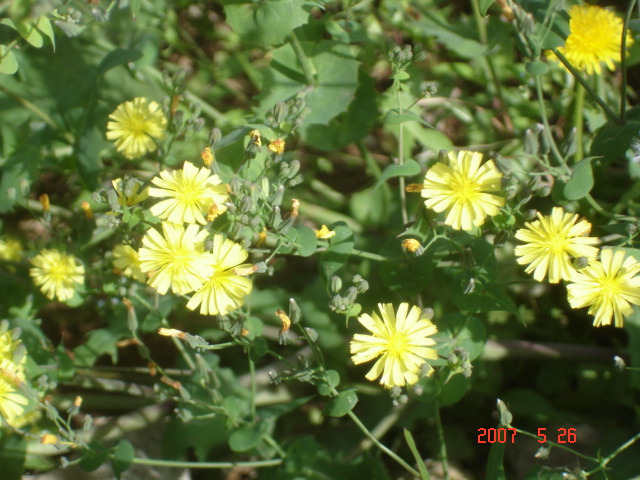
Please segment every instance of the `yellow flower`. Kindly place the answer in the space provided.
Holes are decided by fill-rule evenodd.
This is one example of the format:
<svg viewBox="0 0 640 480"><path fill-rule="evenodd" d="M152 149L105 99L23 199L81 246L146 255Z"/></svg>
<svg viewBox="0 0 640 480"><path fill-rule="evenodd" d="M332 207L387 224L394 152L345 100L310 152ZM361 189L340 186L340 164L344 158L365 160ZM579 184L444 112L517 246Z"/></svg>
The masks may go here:
<svg viewBox="0 0 640 480"><path fill-rule="evenodd" d="M19 240L9 237L4 240L0 240L0 259L7 261L19 261L22 257L22 246Z"/></svg>
<svg viewBox="0 0 640 480"><path fill-rule="evenodd" d="M318 230L314 230L316 237L320 239L325 239L325 240L333 237L336 235L336 231L331 230L330 231L326 225L322 225L322 227Z"/></svg>
<svg viewBox="0 0 640 480"><path fill-rule="evenodd" d="M222 234L216 234L213 240L213 272L202 286L193 296L187 304L187 308L193 310L200 306L200 313L204 315L225 315L229 312L241 306L244 302L244 297L252 291L252 281L244 276L255 271L250 264L242 264L248 257L247 251L239 245L228 239L224 238Z"/></svg>
<svg viewBox="0 0 640 480"><path fill-rule="evenodd" d="M73 297L77 286L84 284L84 276L85 270L83 266L78 264L78 260L73 255L67 255L56 250L42 250L38 255L31 260L33 266L30 270L30 274L35 284L40 287L45 296L52 300L57 297L58 300L65 301Z"/></svg>
<svg viewBox="0 0 640 480"><path fill-rule="evenodd" d="M274 153L281 155L284 151L285 147L285 142L281 139L277 139L272 141L271 141L268 146L269 150L270 150Z"/></svg>
<svg viewBox="0 0 640 480"><path fill-rule="evenodd" d="M570 33L565 42L565 46L557 48L577 70L584 70L588 74L601 73L601 65L603 61L609 70L614 70L614 62L621 62L621 44L623 25L622 20L612 12L601 7L590 5L575 5L569 10L570 22ZM630 46L632 42L631 36L627 32L626 47ZM551 53L551 58L557 58Z"/></svg>
<svg viewBox="0 0 640 480"><path fill-rule="evenodd" d="M224 212L227 208L224 204L228 198L227 185L222 183L218 175L211 175L211 171L205 167L198 169L188 161L184 163L183 169L172 172L165 170L161 172L159 177L154 177L151 182L161 188L149 188L149 195L153 197L170 197L160 201L151 208L151 213L159 217L174 223L194 223L207 224L205 216L213 204L218 215Z"/></svg>
<svg viewBox="0 0 640 480"><path fill-rule="evenodd" d="M145 282L146 277L140 268L140 262L138 252L128 245L120 244L115 247L113 251L113 260L112 262L115 268L119 270L122 274L139 282Z"/></svg>
<svg viewBox="0 0 640 480"><path fill-rule="evenodd" d="M525 223L525 227L516 231L515 238L527 243L514 248L518 263L522 265L528 265L525 271L529 273L533 272L534 279L541 282L549 272L549 283L557 283L562 279L569 281L575 272L572 262L572 258L584 257L595 258L598 254L598 249L592 245L597 243L597 238L585 236L591 229L591 224L585 220L578 221L579 215L565 212L561 207L554 207L550 216L543 216L537 212L538 220Z"/></svg>
<svg viewBox="0 0 640 480"><path fill-rule="evenodd" d="M107 139L114 140L117 150L123 153L126 158L133 159L138 158L157 149L154 139L159 140L164 139L167 121L158 103L143 97L138 97L119 105L109 117L112 121L107 123Z"/></svg>
<svg viewBox="0 0 640 480"><path fill-rule="evenodd" d="M10 365L6 362L0 362L0 414L8 425L18 426L19 420L25 412L28 400L19 390L18 384L16 380L21 381L21 376L10 370Z"/></svg>
<svg viewBox="0 0 640 480"><path fill-rule="evenodd" d="M611 325L612 316L615 320L615 327L622 327L624 318L632 313L631 304L640 305L640 276L636 275L640 272L640 264L632 257L625 257L625 252L621 250L615 252L611 249L602 249L600 256L600 261L593 261L586 267L575 273L571 283L567 285L568 299L572 308L589 307L588 313L595 316L594 326Z"/></svg>
<svg viewBox="0 0 640 480"><path fill-rule="evenodd" d="M255 129L249 133L250 139L253 143L255 146L259 147L262 145L261 140L261 133L259 130Z"/></svg>
<svg viewBox="0 0 640 480"><path fill-rule="evenodd" d="M160 293L164 294L171 288L176 294L185 294L200 288L206 279L213 275L213 257L203 251L203 243L209 232L200 229L197 225L189 225L185 230L183 226L164 221L162 225L163 235L155 229L150 229L142 239L143 246L138 251L141 272L152 272L148 283Z"/></svg>
<svg viewBox="0 0 640 480"><path fill-rule="evenodd" d="M436 349L430 347L434 345L435 341L429 337L437 332L436 326L429 320L421 317L421 309L416 306L409 307L409 303L401 303L394 314L393 304L378 304L381 316L374 312L371 316L367 314L363 314L357 319L372 335L356 334L350 344L350 350L353 362L359 364L378 358L372 369L367 373L366 378L372 382L381 376L380 383L387 388L398 387L415 384L418 380L418 374L427 359L438 359ZM433 373L430 367L429 374Z"/></svg>
<svg viewBox="0 0 640 480"><path fill-rule="evenodd" d="M445 223L455 229L469 231L475 226L481 226L484 222L486 217L496 215L505 202L504 198L488 192L496 192L500 191L502 174L498 170L491 159L482 165L482 154L478 152L461 151L448 153L448 165L442 162L437 163L427 171L421 190L422 197L426 198L425 206L439 213L447 210Z"/></svg>
<svg viewBox="0 0 640 480"><path fill-rule="evenodd" d="M212 151L211 147L207 146L201 153L201 157L205 166L210 167L215 160L215 157Z"/></svg>
<svg viewBox="0 0 640 480"><path fill-rule="evenodd" d="M145 200L149 195L148 188L141 188L142 184L139 180L131 178L127 178L124 180L121 178L117 178L112 181L113 187L117 195L118 204L121 206L133 206Z"/></svg>
<svg viewBox="0 0 640 480"><path fill-rule="evenodd" d="M402 248L411 253L415 253L418 255L422 254L424 250L422 246L419 241L415 239L409 238L410 239L406 239L401 243Z"/></svg>

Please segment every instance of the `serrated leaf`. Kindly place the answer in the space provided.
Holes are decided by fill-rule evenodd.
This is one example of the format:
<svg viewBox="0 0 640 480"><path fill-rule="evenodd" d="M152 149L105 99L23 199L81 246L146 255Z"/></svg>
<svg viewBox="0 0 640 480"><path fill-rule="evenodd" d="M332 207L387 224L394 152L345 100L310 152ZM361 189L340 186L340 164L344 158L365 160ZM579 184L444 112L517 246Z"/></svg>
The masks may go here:
<svg viewBox="0 0 640 480"><path fill-rule="evenodd" d="M120 475L130 467L135 455L134 446L128 441L122 438L115 448L111 462L113 471L116 479L120 480Z"/></svg>
<svg viewBox="0 0 640 480"><path fill-rule="evenodd" d="M14 54L12 50L7 48L5 45L0 45L0 73L10 75L14 74L18 69L18 63Z"/></svg>
<svg viewBox="0 0 640 480"><path fill-rule="evenodd" d="M577 200L583 198L590 192L594 185L594 180L592 171L591 162L595 157L587 157L577 163L573 168L573 172L571 178L564 187L563 191L564 197L568 200Z"/></svg>
<svg viewBox="0 0 640 480"><path fill-rule="evenodd" d="M422 172L420 165L415 161L411 159L407 159L403 164L399 165L396 164L387 166L373 188L378 188L379 186L390 178L399 177L408 177L417 175Z"/></svg>
<svg viewBox="0 0 640 480"><path fill-rule="evenodd" d="M357 404L358 400L357 394L353 391L341 392L337 397L334 397L327 402L324 409L329 416L337 417L341 417L349 413L354 407Z"/></svg>

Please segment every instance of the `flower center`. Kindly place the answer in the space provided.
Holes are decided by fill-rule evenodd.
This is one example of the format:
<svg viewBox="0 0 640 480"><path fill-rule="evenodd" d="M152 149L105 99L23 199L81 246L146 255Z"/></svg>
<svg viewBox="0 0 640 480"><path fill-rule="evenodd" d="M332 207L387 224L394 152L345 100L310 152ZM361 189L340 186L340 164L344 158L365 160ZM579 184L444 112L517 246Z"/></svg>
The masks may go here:
<svg viewBox="0 0 640 480"><path fill-rule="evenodd" d="M603 295L609 300L615 299L619 295L620 291L620 279L616 276L612 277L607 275L599 279L599 284Z"/></svg>
<svg viewBox="0 0 640 480"><path fill-rule="evenodd" d="M394 357L398 358L404 355L409 345L406 335L405 335L400 332L395 332L388 338L387 345L387 350L389 354Z"/></svg>
<svg viewBox="0 0 640 480"><path fill-rule="evenodd" d="M127 123L127 128L133 136L137 136L146 135L146 126L147 128L146 121L144 115L137 114L139 115L131 115Z"/></svg>
<svg viewBox="0 0 640 480"><path fill-rule="evenodd" d="M476 198L479 190L477 183L473 181L469 178L465 176L460 175L456 175L451 184L451 188L454 193L455 197L460 201L470 201Z"/></svg>

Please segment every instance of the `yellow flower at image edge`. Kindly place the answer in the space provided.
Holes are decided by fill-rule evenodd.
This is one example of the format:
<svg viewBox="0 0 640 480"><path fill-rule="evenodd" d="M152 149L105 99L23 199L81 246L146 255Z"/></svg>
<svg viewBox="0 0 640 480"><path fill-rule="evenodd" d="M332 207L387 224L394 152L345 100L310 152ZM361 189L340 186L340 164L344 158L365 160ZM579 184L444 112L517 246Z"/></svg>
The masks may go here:
<svg viewBox="0 0 640 480"><path fill-rule="evenodd" d="M131 278L139 282L145 282L146 277L141 270L138 252L128 245L120 244L115 247L113 251L113 260L112 262L115 268L122 272L124 276Z"/></svg>
<svg viewBox="0 0 640 480"><path fill-rule="evenodd" d="M630 316L633 310L631 304L640 305L640 275L640 264L632 257L627 257L624 251L620 250L615 252L610 248L601 250L600 261L593 261L586 267L578 271L573 277L572 283L567 285L568 299L572 308L589 307L588 313L594 316L594 327L610 325L613 317L616 327L622 327L625 317Z"/></svg>
<svg viewBox="0 0 640 480"><path fill-rule="evenodd" d="M515 251L518 263L522 265L528 265L525 271L529 273L533 272L534 279L540 282L544 280L548 271L550 283L557 283L561 280L570 281L575 271L570 259L579 257L594 258L598 256L598 250L594 245L598 242L598 238L585 236L591 229L591 224L585 220L580 220L577 214L567 213L560 207L554 207L550 216L543 216L537 212L538 219L533 222L526 222L525 227L516 231L515 238L527 244L516 246Z"/></svg>
<svg viewBox="0 0 640 480"><path fill-rule="evenodd" d="M205 167L199 169L188 161L184 163L183 169L172 172L165 170L160 172L160 176L152 178L152 183L160 188L151 187L148 194L153 197L166 198L160 201L151 208L151 213L159 217L174 223L195 223L206 224L207 220L203 214L209 212L211 205L215 206L215 214L219 215L228 209L224 204L228 198L227 185L222 183L218 175L211 175L210 169Z"/></svg>
<svg viewBox="0 0 640 480"><path fill-rule="evenodd" d="M8 330L0 332L0 415L6 423L15 427L20 427L22 418L29 400L19 391L19 383L25 380L23 364L26 362L26 355L23 355L20 363L15 363L14 358L16 350L20 344L20 340L14 338L14 331Z"/></svg>
<svg viewBox="0 0 640 480"><path fill-rule="evenodd" d="M409 307L409 303L401 303L395 313L392 304L378 304L381 316L374 312L372 315L363 314L357 319L371 334L356 334L351 342L350 347L353 363L360 364L378 358L371 370L367 373L366 378L371 381L381 377L379 382L387 388L400 387L417 383L419 371L428 359L438 359L436 349L431 348L436 342L429 337L437 332L436 326L429 320L422 317L420 308L416 306ZM433 372L430 366L429 374Z"/></svg>
<svg viewBox="0 0 640 480"><path fill-rule="evenodd" d="M214 236L212 254L213 260L213 273L200 289L196 292L188 303L187 308L193 310L200 306L200 313L204 315L224 315L242 305L244 301L244 297L252 291L252 281L242 276L253 272L252 265L242 264L248 257L247 251L238 244L218 234Z"/></svg>
<svg viewBox="0 0 640 480"><path fill-rule="evenodd" d="M107 139L115 140L116 149L129 159L138 158L156 149L155 141L164 139L167 121L158 103L143 97L137 97L118 106L114 112L109 115L110 121L107 125Z"/></svg>
<svg viewBox="0 0 640 480"><path fill-rule="evenodd" d="M12 238L7 238L4 240L0 240L0 259L8 261L19 261L22 256L22 246L19 240Z"/></svg>
<svg viewBox="0 0 640 480"><path fill-rule="evenodd" d="M505 204L505 198L491 193L500 191L502 175L491 160L482 164L482 154L478 152L461 151L448 153L448 163L439 162L427 171L421 190L422 197L426 198L425 206L439 213L447 210L445 223L455 229L468 231L483 224L487 216L494 216L499 212L499 208Z"/></svg>
<svg viewBox="0 0 640 480"><path fill-rule="evenodd" d="M198 289L203 285L204 281L213 274L213 256L203 251L203 242L209 234L196 225L190 225L185 229L182 225L174 224L164 221L162 225L162 234L155 229L150 229L142 239L142 246L139 250L138 255L141 272L152 272L148 283L160 293L164 294L171 288L176 294L186 294Z"/></svg>
<svg viewBox="0 0 640 480"><path fill-rule="evenodd" d="M84 275L85 271L83 266L78 264L77 259L71 255L67 255L56 250L42 250L38 255L31 260L33 266L30 270L30 274L35 284L40 288L47 298L52 300L56 298L61 301L66 301L73 297L77 286L84 284Z"/></svg>
<svg viewBox="0 0 640 480"><path fill-rule="evenodd" d="M145 200L149 195L148 188L141 188L143 183L136 179L130 178L123 179L121 178L117 178L112 181L113 188L117 195L117 201L120 206L133 206Z"/></svg>
<svg viewBox="0 0 640 480"><path fill-rule="evenodd" d="M564 47L559 47L558 51L578 70L584 70L588 74L601 74L601 63L605 64L610 71L614 69L614 62L621 62L621 45L623 22L613 12L597 6L589 5L575 5L569 10L570 22L570 33L566 40ZM626 47L631 46L632 42L631 36L627 32ZM556 59L555 55L551 52L550 57Z"/></svg>

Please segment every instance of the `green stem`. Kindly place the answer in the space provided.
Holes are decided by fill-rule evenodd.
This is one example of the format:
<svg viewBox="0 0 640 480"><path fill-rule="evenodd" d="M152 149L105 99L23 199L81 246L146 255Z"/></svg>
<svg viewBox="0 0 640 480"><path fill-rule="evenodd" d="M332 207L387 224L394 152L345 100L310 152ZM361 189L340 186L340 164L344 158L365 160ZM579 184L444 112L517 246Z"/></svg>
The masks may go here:
<svg viewBox="0 0 640 480"><path fill-rule="evenodd" d="M544 444L548 444L560 449L564 450L582 458L596 463L600 463L598 459L580 453L571 448L564 445L553 442L549 440L545 440ZM530 437L538 440L540 439L538 436L523 430L517 429L516 428L516 432Z"/></svg>
<svg viewBox="0 0 640 480"><path fill-rule="evenodd" d="M566 163L553 138L545 109L541 81L540 76L535 76L535 83L541 119L545 128L543 134L546 136L552 152L558 163L563 166L567 173L571 172Z"/></svg>
<svg viewBox="0 0 640 480"><path fill-rule="evenodd" d="M406 204L405 179L401 176L399 179L399 189L401 204L401 212L403 224L404 225L408 223L408 218ZM404 156L403 125L401 122L398 126L399 131L398 136L398 164L401 165L404 163ZM398 112L401 116L403 112L400 94L400 88L397 88L396 94L397 96Z"/></svg>
<svg viewBox="0 0 640 480"><path fill-rule="evenodd" d="M480 42L484 45L488 45L488 38L486 25L482 16L480 13L479 4L478 0L471 0L472 9L475 23L478 30ZM482 55L481 57L489 73L490 79L494 86L496 91L496 95L500 101L500 107L502 108L505 104L503 97L501 88L491 56L487 55Z"/></svg>
<svg viewBox="0 0 640 480"><path fill-rule="evenodd" d="M359 257L376 261L385 262L389 261L390 259L384 256L378 254L367 252L361 250L355 249L353 249L351 253L351 254Z"/></svg>
<svg viewBox="0 0 640 480"><path fill-rule="evenodd" d="M621 125L623 124L622 118L613 111L595 91L591 87L577 69L567 60L565 56L556 49L552 49L554 53L561 62L572 74L578 82L582 85L592 98L603 110L609 119Z"/></svg>
<svg viewBox="0 0 640 480"><path fill-rule="evenodd" d="M383 444L375 437L352 411L347 414L363 433L366 437L370 439L381 451L385 453L392 458L404 468L412 475L419 478L420 474L404 460L391 450Z"/></svg>
<svg viewBox="0 0 640 480"><path fill-rule="evenodd" d="M250 402L250 406L251 418L254 419L256 418L256 405L255 401L256 395L256 386L255 367L255 363L249 357L250 386L251 396Z"/></svg>
<svg viewBox="0 0 640 480"><path fill-rule="evenodd" d="M587 473L587 477L594 473L600 470L604 470L607 464L613 460L616 456L629 447L639 439L640 439L640 432L633 437L618 448L608 456L601 460L600 464L597 468L592 471Z"/></svg>
<svg viewBox="0 0 640 480"><path fill-rule="evenodd" d="M579 162L584 158L583 145L583 136L584 118L583 120L584 109L585 89L577 83L576 88L575 104L574 108L573 123L576 130L576 151L574 155L574 162Z"/></svg>
<svg viewBox="0 0 640 480"><path fill-rule="evenodd" d="M620 111L620 117L623 124L625 122L626 108L627 73L626 56L626 45L628 26L634 5L636 4L635 0L630 0L626 13L623 26L621 44L621 65L622 79L621 88Z"/></svg>
<svg viewBox="0 0 640 480"><path fill-rule="evenodd" d="M439 454L442 464L444 475L445 480L449 480L448 463L447 455L446 442L444 436L444 431L440 415L440 409L439 404L436 399L434 402L435 419L438 438L439 444Z"/></svg>
<svg viewBox="0 0 640 480"><path fill-rule="evenodd" d="M589 194L584 197L590 205L595 211L603 216L621 221L634 222L634 223L638 220L634 217L632 217L611 213L600 206L592 196Z"/></svg>
<svg viewBox="0 0 640 480"><path fill-rule="evenodd" d="M205 469L232 468L236 467L255 468L277 466L283 463L283 459L278 459L253 461L235 462L199 462L177 461L133 457L132 464L145 465L168 468L186 468Z"/></svg>
<svg viewBox="0 0 640 480"><path fill-rule="evenodd" d="M307 57L301 44L294 32L289 36L289 40L291 45L303 71L307 85L310 86L315 84L315 76L313 72L313 66L310 61L308 57Z"/></svg>

